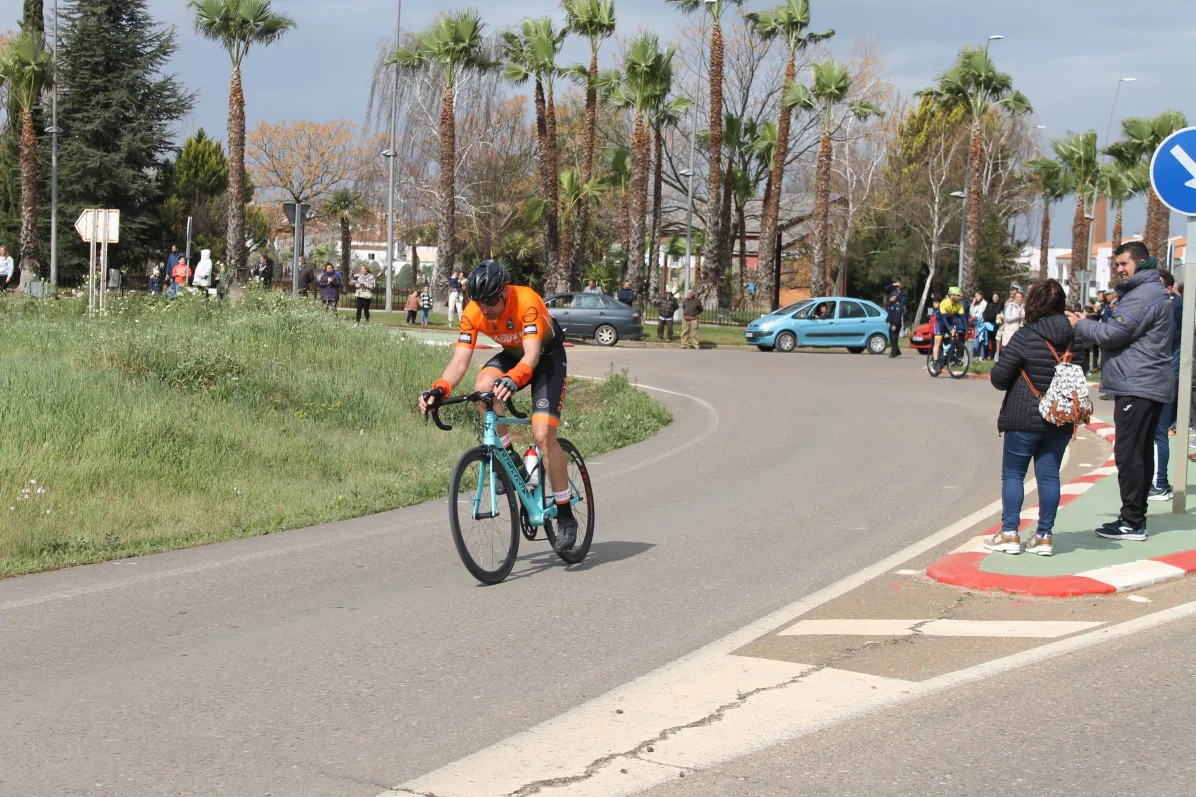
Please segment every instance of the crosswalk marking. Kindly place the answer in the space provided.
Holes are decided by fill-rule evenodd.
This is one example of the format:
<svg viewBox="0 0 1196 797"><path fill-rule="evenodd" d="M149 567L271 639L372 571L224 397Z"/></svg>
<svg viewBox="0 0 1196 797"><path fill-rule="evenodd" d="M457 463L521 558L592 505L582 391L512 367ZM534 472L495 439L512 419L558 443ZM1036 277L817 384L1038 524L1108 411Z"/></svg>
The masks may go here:
<svg viewBox="0 0 1196 797"><path fill-rule="evenodd" d="M917 633L925 636L964 637L1029 638L1054 639L1100 626L1102 622L1060 621L990 621L938 619L836 619L832 620L804 620L777 633L783 636L907 636Z"/></svg>

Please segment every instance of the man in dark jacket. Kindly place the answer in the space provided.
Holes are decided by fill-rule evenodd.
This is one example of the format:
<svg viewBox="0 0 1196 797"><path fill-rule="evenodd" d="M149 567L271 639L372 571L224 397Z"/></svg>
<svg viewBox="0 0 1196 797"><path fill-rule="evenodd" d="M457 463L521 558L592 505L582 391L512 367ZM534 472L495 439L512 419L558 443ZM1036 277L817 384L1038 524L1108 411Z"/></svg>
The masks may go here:
<svg viewBox="0 0 1196 797"><path fill-rule="evenodd" d="M890 334L890 358L900 357L901 353L899 346L899 339L903 322L904 307L900 300L900 293L889 293L885 311Z"/></svg>
<svg viewBox="0 0 1196 797"><path fill-rule="evenodd" d="M690 290L686 295L682 308L683 314L682 349L692 349L696 350L700 348L699 339L699 316L704 311L700 299L696 298L694 291Z"/></svg>
<svg viewBox="0 0 1196 797"><path fill-rule="evenodd" d="M668 342L674 341L674 317L679 305L675 296L672 291L666 291L658 306L659 315L657 328L659 340L663 340L666 324L668 332Z"/></svg>
<svg viewBox="0 0 1196 797"><path fill-rule="evenodd" d="M629 306L634 304L636 296L635 292L631 287L630 282L624 282L621 287L617 292L616 297L618 301Z"/></svg>
<svg viewBox="0 0 1196 797"><path fill-rule="evenodd" d="M1156 262L1141 241L1130 241L1114 251L1114 265L1122 280L1116 288L1116 304L1105 323L1099 323L1075 313L1068 313L1078 338L1103 350L1101 391L1115 396L1115 454L1122 504L1119 517L1095 531L1103 538L1141 541L1147 539L1146 522L1147 500L1154 473L1154 433L1164 406L1175 399L1176 387L1172 373L1171 358L1173 314L1169 295L1158 275Z"/></svg>

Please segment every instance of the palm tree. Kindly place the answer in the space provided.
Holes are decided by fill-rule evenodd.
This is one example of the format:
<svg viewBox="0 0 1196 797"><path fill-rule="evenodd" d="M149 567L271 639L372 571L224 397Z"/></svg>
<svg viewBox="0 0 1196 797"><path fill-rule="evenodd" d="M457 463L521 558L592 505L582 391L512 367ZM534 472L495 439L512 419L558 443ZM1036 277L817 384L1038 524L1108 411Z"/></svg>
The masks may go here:
<svg viewBox="0 0 1196 797"><path fill-rule="evenodd" d="M832 156L832 134L836 110L846 103L848 113L856 119L863 120L884 114L879 108L867 101L849 99L852 81L847 69L831 58L812 66L812 88L795 83L782 98L782 103L819 114L822 122L822 134L816 173L814 219L814 248L811 278L811 296L827 295L827 260L829 237L829 209ZM779 192L780 186L774 184L773 190Z"/></svg>
<svg viewBox="0 0 1196 797"><path fill-rule="evenodd" d="M1126 141L1118 141L1105 148L1105 153L1112 158L1112 162L1102 166L1102 192L1107 188L1122 189L1118 195L1109 195L1116 209L1111 242L1114 250L1122 243L1123 231L1123 206L1126 201L1150 191L1149 167Z"/></svg>
<svg viewBox="0 0 1196 797"><path fill-rule="evenodd" d="M42 36L26 30L0 53L0 85L6 84L11 97L20 113L19 158L20 166L20 196L21 210L19 248L22 287L39 276L40 270L37 248L37 193L38 189L37 168L37 138L34 120L34 111L38 104L42 93L50 84L53 72L51 55L46 51Z"/></svg>
<svg viewBox="0 0 1196 797"><path fill-rule="evenodd" d="M796 55L810 45L831 38L834 34L833 29L820 33L806 33L810 20L809 0L785 0L784 4L772 10L746 15L758 35L766 40L783 36L788 49L788 56L782 88L782 97L796 81ZM791 124L792 107L781 103L775 150L769 165L770 169L760 228L758 264L771 264L775 256L776 229L779 217L781 192ZM766 269L768 279L763 279L765 272L759 272L761 288L768 291L765 295L771 296L771 269Z"/></svg>
<svg viewBox="0 0 1196 797"><path fill-rule="evenodd" d="M660 248L659 235L663 211L663 169L664 129L679 125L683 113L693 104L689 99L680 97L670 98L672 73L670 68L660 75L665 82L657 86L648 115L648 120L654 139L652 183L652 218L649 232L648 263L652 271L646 274L646 282L650 287L655 270L660 260Z"/></svg>
<svg viewBox="0 0 1196 797"><path fill-rule="evenodd" d="M1122 122L1123 139L1110 146L1107 151L1117 160L1127 166L1141 166L1147 169L1154 153L1168 135L1186 126L1186 120L1183 114L1177 111L1166 111L1151 119L1129 118ZM1143 236L1144 242L1152 254L1159 255L1165 249L1169 231L1170 211L1153 190L1148 192L1147 218Z"/></svg>
<svg viewBox="0 0 1196 797"><path fill-rule="evenodd" d="M598 77L598 54L602 42L614 34L616 20L613 0L562 0L568 31L588 39L591 47L591 58L589 68L585 70L586 90L586 123L579 177L582 184L588 184L593 178L598 99L597 83ZM562 259L569 258L569 281L572 287L579 277L585 252L585 240L588 233L589 217L589 201L583 197L576 213L576 242L571 253L562 252Z"/></svg>
<svg viewBox="0 0 1196 797"><path fill-rule="evenodd" d="M661 50L658 38L653 34L641 33L630 44L625 54L622 73L608 73L601 78L610 87L609 100L615 107L633 108L634 116L631 152L631 177L629 191L628 279L639 296L645 296L645 215L647 196L648 164L651 152L651 136L647 117L660 101L661 87L671 85L671 64L674 53L672 48Z"/></svg>
<svg viewBox="0 0 1196 797"><path fill-rule="evenodd" d="M1062 167L1068 186L1076 195L1076 208L1073 220L1071 272L1069 276L1068 293L1072 301L1079 301L1081 296L1080 273L1087 271L1090 252L1088 243L1090 222L1084 212L1090 202L1095 199L1099 169L1096 131L1090 130L1083 133L1070 133L1063 138L1052 141L1052 147Z"/></svg>
<svg viewBox="0 0 1196 797"><path fill-rule="evenodd" d="M1036 158L1027 162L1028 177L1036 189L1043 202L1043 213L1041 227L1039 269L1038 280L1047 279L1050 239L1050 210L1052 205L1069 194L1071 190L1068 183L1067 176L1059 162L1049 158Z"/></svg>
<svg viewBox="0 0 1196 797"><path fill-rule="evenodd" d="M562 276L559 203L559 167L556 119L554 97L554 80L560 71L555 59L569 30L554 31L551 19L545 17L536 19L524 18L518 32L510 31L503 34L503 55L506 60L504 75L512 83L521 84L533 77L535 82L534 94L543 206L542 219L544 234L545 283L553 290L567 289L567 274Z"/></svg>
<svg viewBox="0 0 1196 797"><path fill-rule="evenodd" d="M977 256L979 241L981 187L983 156L982 123L992 110L1003 107L1013 114L1031 113L1032 108L1027 98L1013 87L1012 76L996 70L984 47L964 47L954 66L939 78L939 87L918 92L919 96L931 96L946 107L965 107L970 118L971 138L966 193L966 231L964 261L964 292L969 296L977 287Z"/></svg>
<svg viewBox="0 0 1196 797"><path fill-rule="evenodd" d="M605 174L602 180L607 189L619 192L621 204L620 215L620 244L630 264L630 218L629 201L632 170L630 149L619 147L611 151L605 159Z"/></svg>
<svg viewBox="0 0 1196 797"><path fill-rule="evenodd" d="M365 216L367 210L364 200L358 192L348 188L341 188L332 192L323 203L322 211L326 215L336 218L340 226L341 252L341 270L346 280L351 279L350 269L351 259L351 225Z"/></svg>
<svg viewBox="0 0 1196 797"><path fill-rule="evenodd" d="M710 296L719 286L720 255L724 245L725 231L720 229L719 202L723 177L721 166L722 138L722 126L724 110L723 95L723 83L725 54L720 17L729 6L742 6L744 0L666 0L687 13L703 8L711 15L713 22L710 41L709 64L710 99L709 106L709 158L707 228L702 253L703 262L698 289L706 296Z"/></svg>
<svg viewBox="0 0 1196 797"><path fill-rule="evenodd" d="M562 226L562 253L568 252L572 242L570 238L575 227L575 220L582 209L598 199L606 187L600 179L592 178L587 181L582 180L578 169L571 168L562 171L560 175L560 208L563 221ZM571 283L574 278L571 272L566 270L562 261L562 276L568 282L559 290L567 290L576 286Z"/></svg>
<svg viewBox="0 0 1196 797"><path fill-rule="evenodd" d="M235 275L243 273L247 258L245 214L246 194L245 165L245 99L241 79L241 64L253 45L267 46L281 39L296 23L289 17L273 12L271 0L190 0L188 6L194 14L196 31L204 37L222 44L228 53L232 64L229 101L228 132L229 153L227 248L230 268Z"/></svg>
<svg viewBox="0 0 1196 797"><path fill-rule="evenodd" d="M456 262L455 211L456 124L454 101L456 85L463 75L472 71L488 71L496 66L483 54L483 24L476 8L457 13L440 15L428 31L422 34L413 48L398 47L386 62L407 69L417 69L433 66L440 70L444 83L439 122L440 151L439 172L440 183L437 225L437 258L433 270L433 284L439 286Z"/></svg>

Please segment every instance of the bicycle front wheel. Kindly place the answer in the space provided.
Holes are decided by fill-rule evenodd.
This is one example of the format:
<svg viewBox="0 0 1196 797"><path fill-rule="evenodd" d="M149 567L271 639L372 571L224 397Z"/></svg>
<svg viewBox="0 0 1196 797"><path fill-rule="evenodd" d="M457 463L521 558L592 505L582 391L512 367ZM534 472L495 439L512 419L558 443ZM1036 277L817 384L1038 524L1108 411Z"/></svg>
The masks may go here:
<svg viewBox="0 0 1196 797"><path fill-rule="evenodd" d="M926 369L931 377L937 377L940 373L940 369L934 360L933 349L927 354L926 365Z"/></svg>
<svg viewBox="0 0 1196 797"><path fill-rule="evenodd" d="M584 560L591 545L595 526L595 517L593 493L589 475L584 461L576 446L566 439L558 438L567 460L567 471L572 501L572 511L578 523L578 537L573 547L567 550L558 552L558 556L568 564L577 564ZM545 522L545 531L555 550L555 526L550 522Z"/></svg>
<svg viewBox="0 0 1196 797"><path fill-rule="evenodd" d="M961 345L953 348L951 356L948 360L948 370L952 378L959 379L967 375L970 369L971 358L971 354L966 345Z"/></svg>
<svg viewBox="0 0 1196 797"><path fill-rule="evenodd" d="M471 574L481 583L489 585L500 583L509 575L517 556L520 519L515 491L506 474L484 447L478 447L465 452L456 465L451 476L449 496L449 519L454 542L462 561ZM505 495L497 493L500 484L505 486Z"/></svg>

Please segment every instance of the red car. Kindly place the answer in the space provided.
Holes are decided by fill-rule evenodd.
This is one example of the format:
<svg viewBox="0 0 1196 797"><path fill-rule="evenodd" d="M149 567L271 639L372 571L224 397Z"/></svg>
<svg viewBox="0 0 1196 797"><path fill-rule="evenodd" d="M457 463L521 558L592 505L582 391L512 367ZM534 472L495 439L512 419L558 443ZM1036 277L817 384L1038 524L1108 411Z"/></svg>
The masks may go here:
<svg viewBox="0 0 1196 797"><path fill-rule="evenodd" d="M933 320L922 324L915 328L911 334L909 340L910 347L914 349L920 354L929 354L933 348L934 338L934 325ZM971 340L974 335L974 328L969 324L966 340Z"/></svg>

